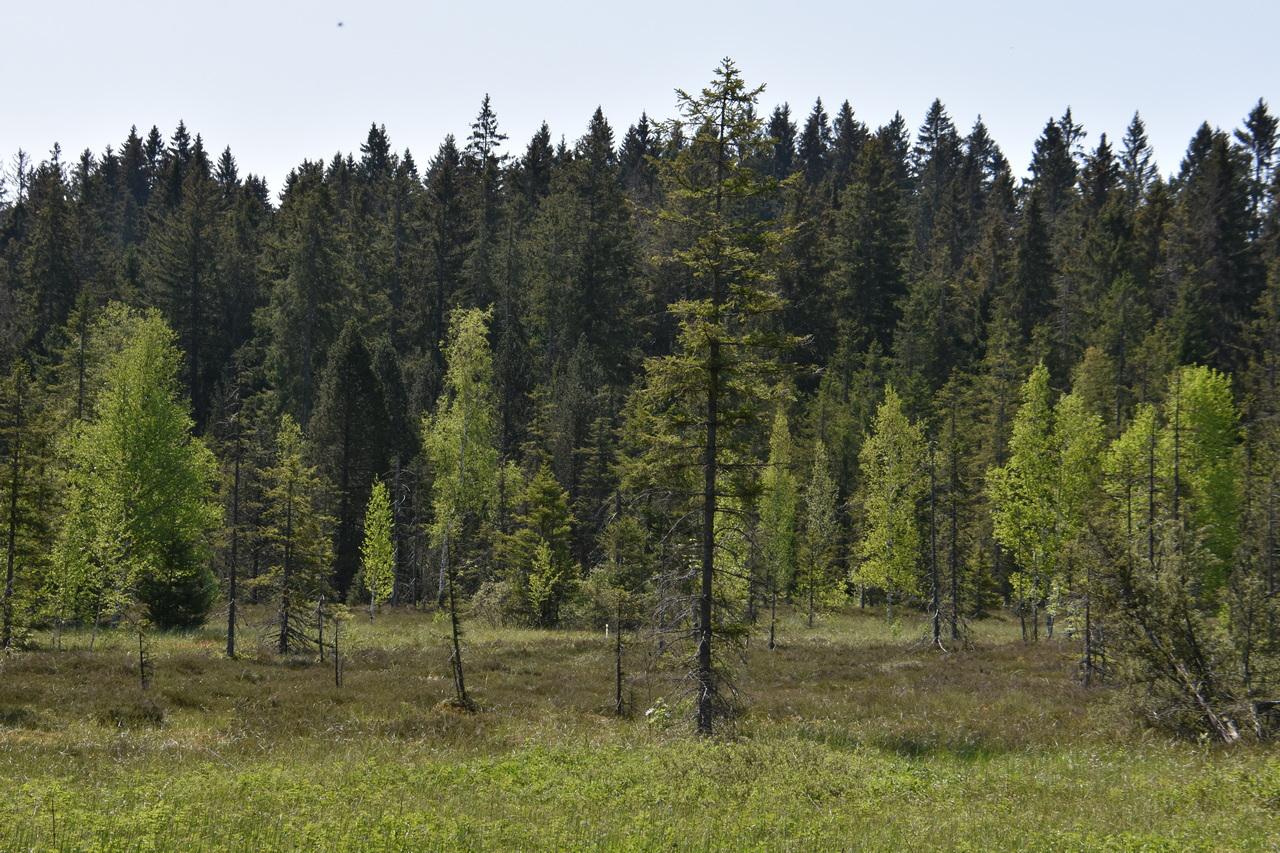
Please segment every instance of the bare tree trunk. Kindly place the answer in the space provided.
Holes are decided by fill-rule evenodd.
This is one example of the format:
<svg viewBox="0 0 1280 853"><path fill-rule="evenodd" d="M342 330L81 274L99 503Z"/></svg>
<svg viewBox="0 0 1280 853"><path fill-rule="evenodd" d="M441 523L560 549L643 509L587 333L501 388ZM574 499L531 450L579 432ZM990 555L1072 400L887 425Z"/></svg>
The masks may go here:
<svg viewBox="0 0 1280 853"><path fill-rule="evenodd" d="M19 495L21 484L21 447L23 420L23 394L25 387L20 366L14 373L13 429L10 452L10 491L6 571L3 595L2 622L0 626L0 648L9 649L12 643L13 631L13 600L15 577L16 549L16 539L18 523Z"/></svg>
<svg viewBox="0 0 1280 853"><path fill-rule="evenodd" d="M232 503L231 542L228 572L228 614L226 644L226 653L229 658L236 658L236 639L237 601L239 521L239 504L241 477L241 460L242 452L239 446L239 437L237 436L237 450L234 465Z"/></svg>
<svg viewBox="0 0 1280 853"><path fill-rule="evenodd" d="M623 685L624 681L623 666L622 619L621 603L619 600L616 612L615 638L614 647L615 669L615 713L619 716L623 716L625 712L625 706L623 694Z"/></svg>
<svg viewBox="0 0 1280 853"><path fill-rule="evenodd" d="M279 613L279 625L278 650L281 655L289 653L290 609L291 605L290 592L292 565L292 527L294 482L290 481L287 493L286 523L284 557L282 564L282 574L281 597Z"/></svg>
<svg viewBox="0 0 1280 853"><path fill-rule="evenodd" d="M768 647L772 651L776 646L776 614L777 592L776 587L771 582L770 599L770 623Z"/></svg>
<svg viewBox="0 0 1280 853"><path fill-rule="evenodd" d="M941 616L940 583L937 553L936 496L937 489L936 478L936 468L933 449L931 445L929 459L930 475L929 515L931 592L932 628L932 642L935 647L943 648L941 636Z"/></svg>
<svg viewBox="0 0 1280 853"><path fill-rule="evenodd" d="M335 687L341 688L342 684L342 669L340 651L340 621L335 618L335 623L333 627L333 656Z"/></svg>
<svg viewBox="0 0 1280 853"><path fill-rule="evenodd" d="M698 622L699 633L696 666L696 677L698 685L697 728L700 734L710 734L713 726L713 700L715 688L712 666L712 598L713 594L715 517L717 505L718 448L717 443L719 380L719 341L712 340L709 353L708 388L706 412L707 417L705 445L702 544L701 587L699 599Z"/></svg>
<svg viewBox="0 0 1280 853"><path fill-rule="evenodd" d="M324 625L325 616L324 609L325 600L324 596L320 596L317 600L316 611L317 643L321 663L325 662Z"/></svg>
<svg viewBox="0 0 1280 853"><path fill-rule="evenodd" d="M460 643L460 635L455 592L455 571L451 568L447 573L447 597L450 615L452 646L452 655L451 660L457 701L463 707L470 707L470 702L466 691Z"/></svg>
<svg viewBox="0 0 1280 853"><path fill-rule="evenodd" d="M955 443L955 408L953 404L951 415L951 438L949 452L950 461L948 506L949 516L949 570L951 611L950 616L950 631L952 642L960 640L959 618L960 604L959 600L958 557L958 512L957 503L959 486L957 474L957 455Z"/></svg>

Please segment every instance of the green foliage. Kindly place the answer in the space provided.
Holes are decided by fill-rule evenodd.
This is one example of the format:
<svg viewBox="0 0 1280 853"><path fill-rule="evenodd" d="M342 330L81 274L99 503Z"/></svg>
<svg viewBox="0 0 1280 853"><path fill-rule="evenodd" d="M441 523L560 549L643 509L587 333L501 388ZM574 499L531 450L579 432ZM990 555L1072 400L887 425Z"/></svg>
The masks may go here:
<svg viewBox="0 0 1280 853"><path fill-rule="evenodd" d="M556 480L548 465L544 464L526 486L521 500L522 510L517 518L514 532L502 538L499 547L499 558L504 567L505 577L521 606L517 612L509 614L516 622L547 628L557 626L561 608L572 593L580 570L572 561L570 553L570 537L573 519L568 506L568 495Z"/></svg>
<svg viewBox="0 0 1280 853"><path fill-rule="evenodd" d="M853 581L899 595L915 595L920 591L921 539L918 515L920 502L927 488L926 447L919 427L908 419L896 392L889 386L874 419L872 430L860 451L860 465L864 480L858 498L865 526L857 547L858 563L853 574Z"/></svg>
<svg viewBox="0 0 1280 853"><path fill-rule="evenodd" d="M393 521L391 504L386 484L375 479L365 513L364 536L361 551L361 575L363 584L370 597L371 609L386 602L392 595L395 578L395 547L393 539Z"/></svg>
<svg viewBox="0 0 1280 853"><path fill-rule="evenodd" d="M66 488L71 497L56 551L64 593L81 599L70 606L83 613L85 596L91 596L94 613L112 615L139 594L155 624L164 627L199 625L213 601L215 586L209 565L210 535L220 519L213 495L217 467L209 450L191 435L192 421L180 399L177 384L180 360L173 334L156 313L138 316L127 342L108 361L103 374L104 387L94 407L92 419L76 430L65 443Z"/></svg>
<svg viewBox="0 0 1280 853"><path fill-rule="evenodd" d="M805 508L800 580L797 586L808 599L811 624L814 606L837 604L841 597L842 581L833 570L839 537L838 494L825 444L819 438L814 447L811 473L804 492L804 504Z"/></svg>
<svg viewBox="0 0 1280 853"><path fill-rule="evenodd" d="M263 473L265 488L264 537L269 547L269 570L260 579L274 594L277 608L278 628L277 648L287 654L295 643L303 638L302 620L316 599L330 594L333 519L322 511L324 486L315 468L306 463L306 448L301 430L292 416L282 415L276 435L273 464Z"/></svg>
<svg viewBox="0 0 1280 853"><path fill-rule="evenodd" d="M1053 412L1047 368L1041 362L1032 371L1022 389L1020 406L1014 418L1007 465L988 471L988 490L992 504L993 525L996 537L1013 555L1029 576L1031 585L1045 592L1054 572L1061 542L1058 520L1058 461L1053 442Z"/></svg>
<svg viewBox="0 0 1280 853"><path fill-rule="evenodd" d="M795 475L792 470L794 451L788 418L780 406L774 418L770 435L768 463L761 476L760 523L761 551L768 591L785 591L791 587L797 570L798 509L799 497Z"/></svg>
<svg viewBox="0 0 1280 853"><path fill-rule="evenodd" d="M497 446L498 424L494 395L492 358L487 339L488 312L472 309L457 311L451 320L445 355L448 366L444 391L434 412L423 420L423 436L425 452L433 471L432 488L433 519L430 530L433 541L445 548L449 539L457 540L466 524L478 522L494 508L499 462Z"/></svg>
<svg viewBox="0 0 1280 853"><path fill-rule="evenodd" d="M1209 601L1224 582L1239 539L1238 525L1241 508L1241 454L1238 418L1229 376L1205 366L1182 367L1169 379L1169 390L1163 406L1164 429L1159 442L1159 471L1164 483L1165 501L1175 522L1203 541L1209 557L1203 569L1204 594Z"/></svg>

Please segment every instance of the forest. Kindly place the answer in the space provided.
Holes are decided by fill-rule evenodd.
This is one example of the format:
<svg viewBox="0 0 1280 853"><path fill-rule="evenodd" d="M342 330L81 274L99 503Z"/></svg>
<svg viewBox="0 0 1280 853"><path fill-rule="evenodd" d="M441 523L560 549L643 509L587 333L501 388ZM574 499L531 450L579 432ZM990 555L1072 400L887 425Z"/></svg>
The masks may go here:
<svg viewBox="0 0 1280 853"><path fill-rule="evenodd" d="M0 184L0 489L6 552L0 615L0 746L10 779L40 778L37 701L57 678L136 698L104 712L120 732L214 707L180 693L218 660L238 708L256 707L246 660L361 703L360 682L409 652L431 662L439 687L400 671L368 707L441 703L423 729L447 740L476 735L493 707L557 683L597 681L599 714L569 725L582 739L625 720L695 737L660 747L713 764L748 746L755 715L787 714L801 728L860 713L830 661L876 648L885 686L923 671L914 696L967 683L1066 720L1063 737L1089 742L1081 709L1105 708L1111 738L1159 739L1156 764L1199 742L1260 816L1280 808L1280 778L1265 758L1280 727L1280 191L1278 119L1260 98L1235 129L1196 127L1177 167L1156 163L1139 112L1120 134L1086 131L1069 110L1047 120L1032 152L1003 152L980 119L962 128L937 99L914 130L901 113L879 128L861 122L850 103L776 106L726 58L700 89L677 90L670 119L640 115L621 132L597 109L581 129L542 127L525 145L507 138L488 95L469 130L418 159L374 123L358 151L298 164L277 190L189 128L129 130L117 147L38 159L18 151ZM585 823L557 836L392 834L368 844L590 845ZM93 821L43 836L39 805L22 842L94 846ZM646 836L648 844L731 846L719 823L707 838ZM286 824L278 836L235 836L269 846L326 837ZM629 728L602 747L626 763ZM1092 846L1099 836L1065 834L1057 846ZM920 758L899 742L888 762Z"/></svg>

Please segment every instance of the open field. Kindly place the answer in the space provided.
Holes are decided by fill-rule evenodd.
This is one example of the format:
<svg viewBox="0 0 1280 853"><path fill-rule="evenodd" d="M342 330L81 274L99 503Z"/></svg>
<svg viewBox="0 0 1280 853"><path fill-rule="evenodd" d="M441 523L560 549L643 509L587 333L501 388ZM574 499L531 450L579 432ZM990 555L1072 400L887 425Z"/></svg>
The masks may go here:
<svg viewBox="0 0 1280 853"><path fill-rule="evenodd" d="M642 848L791 849L811 848L1272 849L1280 842L1280 752L1255 745L1229 749L1172 742L1136 724L1116 693L1074 684L1075 649L1063 642L1023 645L1012 622L978 622L975 648L944 655L917 644L922 627L889 628L878 613L830 615L813 631L789 615L774 653L753 641L739 680L748 711L726 735L707 742L687 733L673 683L659 676L633 678L635 714L627 720L610 715L613 657L602 635L472 628L467 637L468 680L483 708L474 716L451 710L445 624L421 613L397 612L353 623L345 684L336 689L330 668L251 649L240 661L224 659L217 629L155 639L156 672L146 699L138 690L127 635L106 635L90 653L87 634L69 635L64 650L18 653L0 665L0 849L275 849ZM638 647L627 656L632 669L644 666Z"/></svg>

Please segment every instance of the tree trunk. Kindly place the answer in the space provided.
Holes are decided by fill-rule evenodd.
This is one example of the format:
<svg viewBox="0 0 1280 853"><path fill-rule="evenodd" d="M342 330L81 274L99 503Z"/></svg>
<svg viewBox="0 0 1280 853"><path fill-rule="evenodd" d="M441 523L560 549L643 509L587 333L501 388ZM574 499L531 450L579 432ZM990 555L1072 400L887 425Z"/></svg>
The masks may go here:
<svg viewBox="0 0 1280 853"><path fill-rule="evenodd" d="M941 636L941 603L939 569L937 555L936 494L936 469L933 450L931 446L929 459L930 471L929 517L932 627L932 642L935 647L943 648Z"/></svg>
<svg viewBox="0 0 1280 853"><path fill-rule="evenodd" d="M713 700L715 689L712 665L712 608L714 565L714 539L717 498L718 451L717 442L719 383L719 342L714 340L710 343L706 414L707 418L705 445L702 541L701 586L698 611L699 629L696 678L698 683L697 728L700 734L710 734L713 726Z"/></svg>
<svg viewBox="0 0 1280 853"><path fill-rule="evenodd" d="M772 651L776 646L776 612L777 594L776 587L771 585L770 596L770 622L768 648Z"/></svg>
<svg viewBox="0 0 1280 853"><path fill-rule="evenodd" d="M10 491L6 571L3 595L2 622L0 626L0 648L8 649L12 645L13 625L13 602L16 555L16 539L18 523L19 495L21 484L21 445L23 421L23 403L24 381L19 367L14 373L13 430L10 452Z"/></svg>
<svg viewBox="0 0 1280 853"><path fill-rule="evenodd" d="M625 714L625 708L623 694L623 667L622 616L620 601L616 611L615 639L614 646L615 670L615 712L619 717Z"/></svg>
<svg viewBox="0 0 1280 853"><path fill-rule="evenodd" d="M239 437L237 436L237 453L234 464L232 503L231 538L230 556L228 570L228 614L226 644L226 653L229 658L236 658L237 582L238 576L239 504L241 476L241 460L242 452L238 445Z"/></svg>
<svg viewBox="0 0 1280 853"><path fill-rule="evenodd" d="M292 524L294 483L290 481L287 493L285 543L282 571L281 597L279 615L279 627L278 650L281 655L289 653L290 609L291 605L290 596L292 561Z"/></svg>
<svg viewBox="0 0 1280 853"><path fill-rule="evenodd" d="M949 570L951 611L950 616L950 631L952 642L960 640L959 619L960 604L959 600L958 557L958 510L957 503L959 486L957 474L957 454L955 444L955 409L953 405L951 416L950 467L948 504L949 516Z"/></svg>
<svg viewBox="0 0 1280 853"><path fill-rule="evenodd" d="M452 646L452 653L451 662L453 671L456 696L458 703L463 707L470 707L470 702L466 690L460 644L460 636L455 593L455 573L451 568L447 573L447 597L450 615Z"/></svg>

